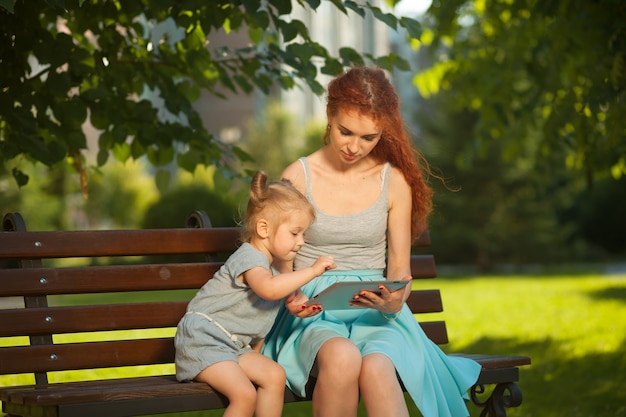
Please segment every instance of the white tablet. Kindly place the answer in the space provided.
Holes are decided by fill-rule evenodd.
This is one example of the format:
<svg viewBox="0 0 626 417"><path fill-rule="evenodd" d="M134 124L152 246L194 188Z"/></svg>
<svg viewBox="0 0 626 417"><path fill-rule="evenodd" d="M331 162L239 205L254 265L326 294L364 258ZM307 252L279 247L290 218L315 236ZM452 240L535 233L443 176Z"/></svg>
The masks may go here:
<svg viewBox="0 0 626 417"><path fill-rule="evenodd" d="M393 281L382 280L380 281L359 281L337 282L327 288L310 299L306 305L309 306L315 304L320 304L324 310L339 310L344 309L359 308L359 307L349 305L355 295L362 290L368 290L374 292L379 292L379 286L384 285L391 291L397 290L412 282L403 280Z"/></svg>

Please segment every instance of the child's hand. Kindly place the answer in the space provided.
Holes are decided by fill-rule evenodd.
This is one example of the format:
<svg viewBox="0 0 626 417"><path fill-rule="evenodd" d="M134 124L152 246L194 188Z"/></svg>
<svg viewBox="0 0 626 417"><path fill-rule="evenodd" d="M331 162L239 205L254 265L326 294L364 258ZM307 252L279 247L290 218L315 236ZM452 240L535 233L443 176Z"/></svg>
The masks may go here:
<svg viewBox="0 0 626 417"><path fill-rule="evenodd" d="M314 263L311 267L317 277L327 270L336 268L336 264L334 262L334 258L328 255L324 255L319 257Z"/></svg>

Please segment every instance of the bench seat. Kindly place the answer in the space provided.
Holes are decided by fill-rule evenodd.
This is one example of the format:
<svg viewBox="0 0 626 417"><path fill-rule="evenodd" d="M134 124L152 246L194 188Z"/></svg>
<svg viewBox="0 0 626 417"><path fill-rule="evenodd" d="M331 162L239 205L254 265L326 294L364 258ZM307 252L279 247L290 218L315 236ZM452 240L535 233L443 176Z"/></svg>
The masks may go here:
<svg viewBox="0 0 626 417"><path fill-rule="evenodd" d="M126 230L27 232L22 218L17 212L5 216L0 237L0 341L7 341L0 344L0 375L33 374L35 384L0 387L0 397L4 412L11 416L54 417L117 417L225 408L226 399L203 383L178 383L171 374L175 354L173 342L174 327L185 312L188 301L237 246L239 228L212 228L204 212L195 212L187 220L187 228L155 230ZM483 416L504 417L508 408L520 405L519 368L530 364L530 358L523 356L468 354L453 353L474 359L482 365L481 377L470 391L471 401L483 408ZM441 345L448 343L448 334L444 320L428 320L428 314L444 311L439 289L413 290L407 303L430 339ZM60 371L163 365L170 371L154 376L138 374L120 379L113 379L49 383L50 373ZM431 279L437 275L433 255L412 255L411 264L414 280ZM311 400L298 397L286 388L285 402ZM416 244L424 248L430 243L427 233ZM29 341L13 342L16 338ZM141 334L127 335L135 331Z"/></svg>

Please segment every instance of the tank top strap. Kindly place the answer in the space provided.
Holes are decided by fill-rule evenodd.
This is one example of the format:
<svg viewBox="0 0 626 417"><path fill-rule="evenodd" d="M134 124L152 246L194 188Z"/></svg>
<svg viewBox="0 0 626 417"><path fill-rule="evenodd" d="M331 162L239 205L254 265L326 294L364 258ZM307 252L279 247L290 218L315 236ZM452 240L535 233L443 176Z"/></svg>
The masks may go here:
<svg viewBox="0 0 626 417"><path fill-rule="evenodd" d="M380 188L382 196L386 196L388 192L390 174L391 172L391 164L388 162L386 162L383 167L381 171L381 183ZM310 169L308 163L307 157L301 157L298 159L302 165L304 173L305 181L305 194L307 197L311 196L311 192Z"/></svg>
<svg viewBox="0 0 626 417"><path fill-rule="evenodd" d="M300 157L299 160L303 167L305 179L305 196L310 197L311 195L311 191L310 172L307 158L305 157Z"/></svg>

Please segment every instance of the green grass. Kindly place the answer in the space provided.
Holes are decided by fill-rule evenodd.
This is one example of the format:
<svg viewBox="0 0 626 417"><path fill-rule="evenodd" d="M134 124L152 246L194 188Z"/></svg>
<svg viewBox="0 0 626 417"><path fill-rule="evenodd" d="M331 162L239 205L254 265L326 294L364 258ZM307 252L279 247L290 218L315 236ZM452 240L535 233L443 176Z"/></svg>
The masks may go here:
<svg viewBox="0 0 626 417"><path fill-rule="evenodd" d="M521 407L509 410L508 417L626 417L626 275L578 274L554 275L518 275L506 276L442 278L414 284L423 288L434 286L441 288L444 299L444 312L432 318L446 320L451 343L443 348L447 351L523 355L531 356L533 365L521 369L520 384L524 397ZM311 416L309 403L285 405L285 417ZM219 411L187 413L187 417L209 417L222 415ZM478 417L481 410L470 404L471 417ZM0 376L0 385L14 384L6 378ZM412 407L411 416L420 416ZM359 416L366 416L362 410Z"/></svg>

